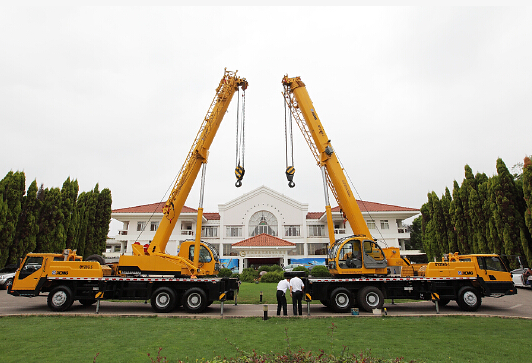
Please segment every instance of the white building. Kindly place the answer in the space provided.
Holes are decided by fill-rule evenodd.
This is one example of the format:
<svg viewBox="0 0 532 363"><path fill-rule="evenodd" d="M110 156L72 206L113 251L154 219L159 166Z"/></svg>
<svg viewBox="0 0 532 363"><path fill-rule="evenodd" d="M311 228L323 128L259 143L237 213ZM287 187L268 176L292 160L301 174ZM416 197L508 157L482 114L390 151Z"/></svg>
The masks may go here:
<svg viewBox="0 0 532 363"><path fill-rule="evenodd" d="M241 270L252 265L301 263L324 264L327 244L329 243L325 212L308 212L308 205L294 200L267 187L262 186L233 200L218 206L218 213L203 213L201 239L214 245L218 250L223 264L231 268ZM148 245L153 238L163 215L162 210L164 202L146 205L112 210L112 218L123 223L123 227L113 241L109 241L107 255L132 254L132 243L138 242L143 245ZM382 247L399 247L404 250L406 241L410 239L410 234L402 225L402 221L420 213L418 209L359 201L359 206L373 236ZM176 255L181 241L195 238L197 210L184 206L166 248L166 253ZM344 218L338 207L333 209L333 219L335 226L335 239L353 234L348 222Z"/></svg>

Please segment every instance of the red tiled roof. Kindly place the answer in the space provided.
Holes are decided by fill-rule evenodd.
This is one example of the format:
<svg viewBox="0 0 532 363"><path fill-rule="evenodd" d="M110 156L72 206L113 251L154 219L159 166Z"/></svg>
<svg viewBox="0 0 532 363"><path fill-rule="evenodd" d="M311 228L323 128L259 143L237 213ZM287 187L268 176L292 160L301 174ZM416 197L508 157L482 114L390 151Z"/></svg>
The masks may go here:
<svg viewBox="0 0 532 363"><path fill-rule="evenodd" d="M162 209L166 202L160 202L156 203L138 206L118 209L112 210L112 213L163 213ZM186 206L183 206L181 213L197 213L197 210Z"/></svg>
<svg viewBox="0 0 532 363"><path fill-rule="evenodd" d="M241 241L236 243L232 244L233 247L277 247L282 246L286 247L295 246L296 244L287 241L264 233L258 235Z"/></svg>
<svg viewBox="0 0 532 363"><path fill-rule="evenodd" d="M367 212L382 212L391 211L395 212L408 211L419 212L419 209L413 208L403 207L378 203L374 202L363 201L357 200L357 203L362 213ZM307 219L318 219L326 212L308 212L306 218ZM334 212L339 212L341 207L337 206L331 209Z"/></svg>
<svg viewBox="0 0 532 363"><path fill-rule="evenodd" d="M203 215L207 220L220 220L220 214L218 213L213 213L209 212L209 213L204 212Z"/></svg>

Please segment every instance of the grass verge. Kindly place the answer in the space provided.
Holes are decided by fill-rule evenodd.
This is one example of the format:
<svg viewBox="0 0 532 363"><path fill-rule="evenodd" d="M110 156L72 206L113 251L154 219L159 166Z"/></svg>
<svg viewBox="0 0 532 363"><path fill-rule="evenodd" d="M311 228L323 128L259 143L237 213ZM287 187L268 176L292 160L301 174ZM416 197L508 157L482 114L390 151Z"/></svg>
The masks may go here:
<svg viewBox="0 0 532 363"><path fill-rule="evenodd" d="M425 362L524 362L529 360L529 345L522 332L532 331L532 322L528 320L493 318L461 317L410 317L302 319L296 318L272 318L266 321L259 318L231 319L200 319L141 317L130 318L53 316L49 317L0 317L1 356L3 362L91 362L96 356L96 362L148 362L159 352L171 363L179 360L191 362L210 360L216 357L234 357L245 352L273 353L302 350L317 353L322 350L327 354L357 353L370 349L372 356L388 359L404 357L406 362L412 359Z"/></svg>

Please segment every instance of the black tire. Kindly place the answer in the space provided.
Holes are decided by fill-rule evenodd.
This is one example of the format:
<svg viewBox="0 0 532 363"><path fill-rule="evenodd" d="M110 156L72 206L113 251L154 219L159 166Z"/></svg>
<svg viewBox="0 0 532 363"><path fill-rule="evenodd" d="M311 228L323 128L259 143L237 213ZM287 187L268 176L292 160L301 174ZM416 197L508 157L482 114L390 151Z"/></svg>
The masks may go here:
<svg viewBox="0 0 532 363"><path fill-rule="evenodd" d="M12 286L13 282L13 278L9 278L8 280L7 278L5 285L4 285L6 290L9 290L10 286Z"/></svg>
<svg viewBox="0 0 532 363"><path fill-rule="evenodd" d="M64 311L68 309L72 305L73 301L73 295L72 291L69 287L65 286L58 286L51 290L48 296L47 301L49 308L53 311Z"/></svg>
<svg viewBox="0 0 532 363"><path fill-rule="evenodd" d="M359 290L357 300L361 308L366 311L370 312L374 309L381 309L384 304L384 296L382 292L377 287L371 286L367 286Z"/></svg>
<svg viewBox="0 0 532 363"><path fill-rule="evenodd" d="M176 294L171 288L165 287L160 287L152 294L151 301L151 305L155 312L162 313L166 313L172 311L175 307L177 301Z"/></svg>
<svg viewBox="0 0 532 363"><path fill-rule="evenodd" d="M82 305L86 306L90 306L97 302L97 300L92 298L88 298L86 299L80 299L79 301Z"/></svg>
<svg viewBox="0 0 532 363"><path fill-rule="evenodd" d="M100 263L100 265L105 265L105 261L103 257L99 255L95 254L93 255L91 255L86 258L85 261L95 261Z"/></svg>
<svg viewBox="0 0 532 363"><path fill-rule="evenodd" d="M349 311L351 307L353 302L353 298L351 293L347 289L343 288L337 288L332 292L330 300L329 299L330 305L335 312L344 313Z"/></svg>
<svg viewBox="0 0 532 363"><path fill-rule="evenodd" d="M190 313L200 313L204 311L207 306L207 298L205 292L200 288L195 287L191 288L184 293L182 300L182 304L185 310Z"/></svg>
<svg viewBox="0 0 532 363"><path fill-rule="evenodd" d="M457 302L460 308L465 311L477 311L481 304L481 297L478 291L474 288L470 286L463 286L459 291L458 295Z"/></svg>

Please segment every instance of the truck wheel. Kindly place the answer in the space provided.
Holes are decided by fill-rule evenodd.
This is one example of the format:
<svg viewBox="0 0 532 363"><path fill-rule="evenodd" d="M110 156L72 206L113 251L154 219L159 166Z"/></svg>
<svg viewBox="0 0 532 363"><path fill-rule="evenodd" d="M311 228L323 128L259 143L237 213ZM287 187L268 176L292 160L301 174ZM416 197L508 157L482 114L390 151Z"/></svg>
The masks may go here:
<svg viewBox="0 0 532 363"><path fill-rule="evenodd" d="M105 261L103 257L99 255L95 254L93 255L91 255L86 258L85 261L95 261L100 263L100 265L105 265Z"/></svg>
<svg viewBox="0 0 532 363"><path fill-rule="evenodd" d="M73 301L73 294L70 288L66 286L58 286L51 290L48 296L47 301L49 308L54 311L64 311L68 309L72 305Z"/></svg>
<svg viewBox="0 0 532 363"><path fill-rule="evenodd" d="M331 307L337 312L342 313L348 312L352 304L353 300L351 293L347 289L343 288L337 288L332 292L330 302Z"/></svg>
<svg viewBox="0 0 532 363"><path fill-rule="evenodd" d="M161 313L165 313L169 312L173 310L175 306L177 301L175 292L171 288L163 287L159 287L153 294L151 298L151 303L152 307L156 312Z"/></svg>
<svg viewBox="0 0 532 363"><path fill-rule="evenodd" d="M186 311L190 313L200 313L206 308L207 304L207 300L205 292L200 288L194 287L186 291L183 296L183 306Z"/></svg>
<svg viewBox="0 0 532 363"><path fill-rule="evenodd" d="M464 286L459 290L457 302L460 308L465 311L476 311L480 307L481 303L481 297L477 290L470 286Z"/></svg>
<svg viewBox="0 0 532 363"><path fill-rule="evenodd" d="M366 311L370 312L374 309L382 309L384 302L384 297L382 292L377 288L373 286L367 286L363 288L358 292L358 297L357 301L359 302L361 308Z"/></svg>

